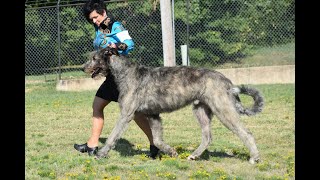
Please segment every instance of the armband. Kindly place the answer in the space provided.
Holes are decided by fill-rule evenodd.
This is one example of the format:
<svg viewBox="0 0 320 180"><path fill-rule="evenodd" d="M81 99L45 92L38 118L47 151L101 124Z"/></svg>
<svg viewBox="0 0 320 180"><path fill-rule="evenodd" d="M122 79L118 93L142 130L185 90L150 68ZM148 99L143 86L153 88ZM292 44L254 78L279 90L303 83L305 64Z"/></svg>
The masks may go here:
<svg viewBox="0 0 320 180"><path fill-rule="evenodd" d="M127 47L127 44L119 42L120 43L115 43L118 49L123 50L127 49L128 45Z"/></svg>

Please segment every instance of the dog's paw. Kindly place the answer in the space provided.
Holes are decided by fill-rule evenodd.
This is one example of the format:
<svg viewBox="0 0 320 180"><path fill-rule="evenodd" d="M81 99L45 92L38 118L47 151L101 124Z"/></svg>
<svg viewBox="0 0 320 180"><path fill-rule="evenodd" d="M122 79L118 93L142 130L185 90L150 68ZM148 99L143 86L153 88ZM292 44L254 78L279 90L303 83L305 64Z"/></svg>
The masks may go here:
<svg viewBox="0 0 320 180"><path fill-rule="evenodd" d="M251 164L255 164L260 162L260 158L258 157L251 157L249 160L250 165Z"/></svg>
<svg viewBox="0 0 320 180"><path fill-rule="evenodd" d="M189 155L187 159L190 160L196 160L196 157L192 155Z"/></svg>
<svg viewBox="0 0 320 180"><path fill-rule="evenodd" d="M172 157L178 157L178 153L174 150L171 150L170 155Z"/></svg>
<svg viewBox="0 0 320 180"><path fill-rule="evenodd" d="M107 156L107 154L103 152L99 151L98 151L95 157L95 159L99 160L100 159L108 157Z"/></svg>

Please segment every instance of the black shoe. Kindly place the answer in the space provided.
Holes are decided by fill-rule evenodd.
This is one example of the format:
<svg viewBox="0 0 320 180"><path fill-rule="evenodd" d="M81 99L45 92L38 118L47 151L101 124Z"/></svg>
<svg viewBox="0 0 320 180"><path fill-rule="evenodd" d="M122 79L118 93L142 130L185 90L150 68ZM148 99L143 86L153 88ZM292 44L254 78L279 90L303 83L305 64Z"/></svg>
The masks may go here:
<svg viewBox="0 0 320 180"><path fill-rule="evenodd" d="M78 151L82 153L87 152L88 152L88 154L89 156L96 155L98 151L98 147L95 147L91 148L87 146L87 143L81 145L75 144L74 143L74 148Z"/></svg>
<svg viewBox="0 0 320 180"><path fill-rule="evenodd" d="M157 154L158 156L159 150L156 146L152 145L150 145L150 153L146 156L152 158L152 159L156 159Z"/></svg>

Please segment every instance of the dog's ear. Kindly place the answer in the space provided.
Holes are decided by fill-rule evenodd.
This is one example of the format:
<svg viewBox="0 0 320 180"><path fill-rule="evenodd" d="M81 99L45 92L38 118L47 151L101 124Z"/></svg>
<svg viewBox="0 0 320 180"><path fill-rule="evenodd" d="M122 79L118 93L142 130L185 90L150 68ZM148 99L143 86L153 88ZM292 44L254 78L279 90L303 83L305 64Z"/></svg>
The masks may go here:
<svg viewBox="0 0 320 180"><path fill-rule="evenodd" d="M113 56L114 55L120 56L119 55L119 53L117 49L115 48L111 48Z"/></svg>
<svg viewBox="0 0 320 180"><path fill-rule="evenodd" d="M105 48L104 49L104 55L103 53L104 58L107 58L111 56L111 55L115 55L119 56L119 53L117 49L115 48L107 47Z"/></svg>
<svg viewBox="0 0 320 180"><path fill-rule="evenodd" d="M104 47L103 57L105 58L112 55L111 50L110 52L110 47L106 47L105 49Z"/></svg>
<svg viewBox="0 0 320 180"><path fill-rule="evenodd" d="M109 50L108 55L109 53L111 57L111 55L115 55L119 56L119 53L117 48L108 47L108 52Z"/></svg>

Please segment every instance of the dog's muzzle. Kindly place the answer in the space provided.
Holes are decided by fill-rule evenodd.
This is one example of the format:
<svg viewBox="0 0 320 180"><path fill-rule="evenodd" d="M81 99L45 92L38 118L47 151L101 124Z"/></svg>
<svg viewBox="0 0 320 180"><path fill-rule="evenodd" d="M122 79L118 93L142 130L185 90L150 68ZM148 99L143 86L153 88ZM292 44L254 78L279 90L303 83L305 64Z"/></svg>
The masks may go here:
<svg viewBox="0 0 320 180"><path fill-rule="evenodd" d="M96 68L92 74L91 73L91 78L93 78L99 74L102 69L103 68Z"/></svg>
<svg viewBox="0 0 320 180"><path fill-rule="evenodd" d="M85 64L83 64L81 68L82 71L85 72L86 72L85 69Z"/></svg>

